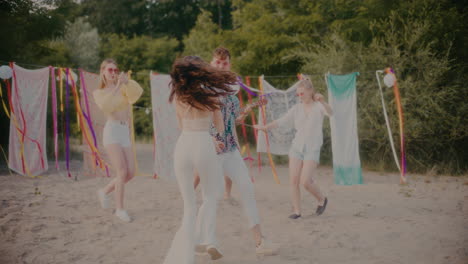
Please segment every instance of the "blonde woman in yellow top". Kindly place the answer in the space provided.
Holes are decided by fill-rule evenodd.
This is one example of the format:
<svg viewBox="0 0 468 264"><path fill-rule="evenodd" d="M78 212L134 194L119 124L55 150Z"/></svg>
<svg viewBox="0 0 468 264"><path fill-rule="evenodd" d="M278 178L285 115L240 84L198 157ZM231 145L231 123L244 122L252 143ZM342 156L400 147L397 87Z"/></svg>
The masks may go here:
<svg viewBox="0 0 468 264"><path fill-rule="evenodd" d="M129 223L131 219L124 207L124 185L133 178L135 174L134 154L132 149L130 133L131 107L139 98L144 90L135 81L129 80L126 73L120 73L115 60L111 59L106 59L101 63L100 72L100 81L99 88L93 94L96 103L107 116L107 120L103 132L103 144L110 161L111 168L115 174L115 178L103 188L98 190L98 195L102 208L109 208L109 201L108 194L114 191L115 197L116 210L115 215L120 219Z"/></svg>

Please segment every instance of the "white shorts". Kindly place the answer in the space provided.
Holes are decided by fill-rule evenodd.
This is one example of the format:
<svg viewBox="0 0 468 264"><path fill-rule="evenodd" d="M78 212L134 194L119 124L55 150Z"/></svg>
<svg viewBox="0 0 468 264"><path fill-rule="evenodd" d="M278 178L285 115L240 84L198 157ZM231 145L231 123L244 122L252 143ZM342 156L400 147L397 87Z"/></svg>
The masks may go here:
<svg viewBox="0 0 468 264"><path fill-rule="evenodd" d="M299 149L293 146L290 149L289 153L289 157L293 157L300 160L307 161L314 161L318 164L320 160L320 148L316 149L309 149L304 145L303 147Z"/></svg>
<svg viewBox="0 0 468 264"><path fill-rule="evenodd" d="M127 123L125 122L114 120L108 120L105 125L104 127L103 134L103 145L106 146L112 144L118 144L125 148L131 146L131 142L130 138L129 127Z"/></svg>

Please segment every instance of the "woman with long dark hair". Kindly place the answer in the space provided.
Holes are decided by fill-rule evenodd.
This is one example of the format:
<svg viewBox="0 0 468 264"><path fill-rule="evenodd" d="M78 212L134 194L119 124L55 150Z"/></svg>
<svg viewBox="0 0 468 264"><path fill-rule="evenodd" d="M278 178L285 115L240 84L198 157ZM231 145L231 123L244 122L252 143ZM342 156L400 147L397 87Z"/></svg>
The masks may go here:
<svg viewBox="0 0 468 264"><path fill-rule="evenodd" d="M225 131L220 110L221 106L220 98L232 92L229 86L237 81L235 73L218 70L195 56L188 56L181 59L176 60L171 70L171 90L169 101L175 104L178 122L182 132L175 147L174 160L175 173L184 203L184 213L181 227L177 232L163 264L194 264L194 249L197 242L198 233L208 229L211 235L215 236L215 225L206 225L203 220L209 217L216 218L217 203L223 193L223 176L221 166L217 160L214 142L209 132L212 122L220 136ZM203 199L203 203L200 208L198 222L196 214L196 199L193 181L194 170L200 174ZM206 248L212 259L218 259L222 256L214 243Z"/></svg>

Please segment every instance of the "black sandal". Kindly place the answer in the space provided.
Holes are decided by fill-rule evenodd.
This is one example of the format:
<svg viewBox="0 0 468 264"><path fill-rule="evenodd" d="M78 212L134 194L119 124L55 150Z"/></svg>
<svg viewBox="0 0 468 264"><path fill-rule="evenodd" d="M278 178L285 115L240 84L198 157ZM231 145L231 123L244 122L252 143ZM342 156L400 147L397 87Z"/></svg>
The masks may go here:
<svg viewBox="0 0 468 264"><path fill-rule="evenodd" d="M316 214L319 215L323 214L324 210L325 211L327 204L328 200L325 196L324 204L322 206L318 206L316 210Z"/></svg>
<svg viewBox="0 0 468 264"><path fill-rule="evenodd" d="M290 215L289 218L292 219L296 219L301 217L301 215L299 214L293 213L295 214Z"/></svg>

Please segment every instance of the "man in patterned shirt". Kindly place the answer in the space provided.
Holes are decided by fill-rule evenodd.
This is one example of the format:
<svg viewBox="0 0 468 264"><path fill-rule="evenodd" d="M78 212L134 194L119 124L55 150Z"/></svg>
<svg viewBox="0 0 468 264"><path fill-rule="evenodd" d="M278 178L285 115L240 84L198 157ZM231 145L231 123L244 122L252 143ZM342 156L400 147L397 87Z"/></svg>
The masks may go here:
<svg viewBox="0 0 468 264"><path fill-rule="evenodd" d="M248 219L248 226L252 231L256 244L256 253L260 255L271 255L275 254L277 249L267 240L262 235L254 191L254 187L250 177L248 169L239 151L239 146L236 131L236 120L242 120L251 109L248 107L241 112L239 101L236 95L232 94L227 96L222 99L224 105L221 109L225 128L224 134L220 139L224 145L223 147L218 147L217 152L224 171L226 184L226 196L230 198L230 190L233 182L238 185L240 193L241 202ZM230 53L225 47L219 47L214 51L211 65L223 70L230 71ZM204 253L210 245L214 244L210 239L209 231L204 232L202 227L199 235L201 244L196 247L196 253ZM196 177L195 184L195 188L198 183L198 177ZM233 89L238 91L238 86Z"/></svg>

